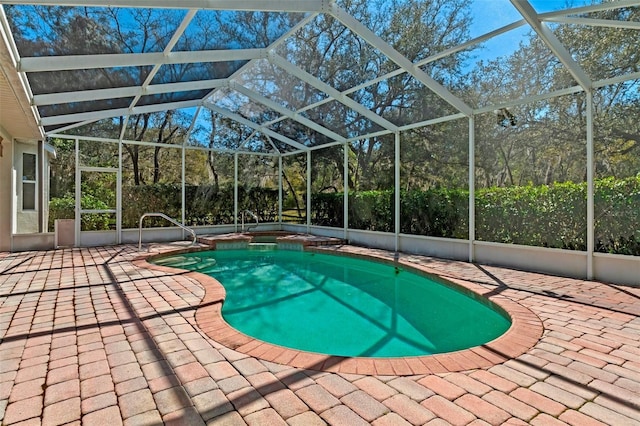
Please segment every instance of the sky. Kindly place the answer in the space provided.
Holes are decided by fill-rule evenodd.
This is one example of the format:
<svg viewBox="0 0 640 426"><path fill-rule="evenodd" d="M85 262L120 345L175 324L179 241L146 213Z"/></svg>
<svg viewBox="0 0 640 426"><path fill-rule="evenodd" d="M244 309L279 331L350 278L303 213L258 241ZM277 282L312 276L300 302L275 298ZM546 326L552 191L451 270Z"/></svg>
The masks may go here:
<svg viewBox="0 0 640 426"><path fill-rule="evenodd" d="M490 31L507 24L521 19L521 16L509 0L472 0L471 10L475 17L472 29L472 35L475 36ZM577 7L586 5L591 3L591 1L585 0L529 0L530 3L537 12L542 13L562 9L568 7Z"/></svg>
<svg viewBox="0 0 640 426"><path fill-rule="evenodd" d="M472 0L471 10L473 18L473 23L470 30L471 37L474 38L486 33L522 19L522 17L509 0ZM517 49L519 42L523 40L530 29L529 25L525 25L488 41L484 43L485 48L477 59L491 60L501 56L510 54ZM549 12L570 7L578 7L593 3L588 0L529 0L534 9L539 13Z"/></svg>

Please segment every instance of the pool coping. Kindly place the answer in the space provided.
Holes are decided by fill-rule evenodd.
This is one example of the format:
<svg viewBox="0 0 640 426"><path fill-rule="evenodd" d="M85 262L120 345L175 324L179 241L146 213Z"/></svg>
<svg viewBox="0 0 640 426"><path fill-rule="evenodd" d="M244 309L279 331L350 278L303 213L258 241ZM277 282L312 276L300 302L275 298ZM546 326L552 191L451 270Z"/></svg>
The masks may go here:
<svg viewBox="0 0 640 426"><path fill-rule="evenodd" d="M486 344L458 351L422 356L387 358L350 357L327 355L288 348L265 342L241 333L226 322L222 316L222 307L226 294L224 287L213 277L197 272L153 264L148 261L158 257L210 250L210 247L192 247L146 254L134 260L136 266L172 274L181 274L198 282L206 292L195 312L197 326L211 339L229 348L256 358L294 367L320 371L367 375L395 375L400 376L456 372L491 367L524 354L536 344L542 336L544 328L540 319L529 309L501 294L487 294L487 289L478 284L448 274L444 276L437 270L408 260L390 251L373 249L364 254L356 246L340 245L339 246L305 247L306 251L329 252L349 257L364 258L394 264L421 274L425 274L436 278L438 282L455 287L466 293L485 298L507 313L513 323L505 333ZM405 255L413 258L417 255Z"/></svg>

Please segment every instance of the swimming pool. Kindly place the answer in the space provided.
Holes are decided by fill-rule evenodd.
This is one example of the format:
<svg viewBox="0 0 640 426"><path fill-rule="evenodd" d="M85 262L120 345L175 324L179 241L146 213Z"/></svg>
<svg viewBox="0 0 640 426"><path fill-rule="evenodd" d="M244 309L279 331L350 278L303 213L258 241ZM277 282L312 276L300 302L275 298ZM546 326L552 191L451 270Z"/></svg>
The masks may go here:
<svg viewBox="0 0 640 426"><path fill-rule="evenodd" d="M221 314L230 325L245 334L263 341L286 347L317 353L353 357L401 357L426 355L455 351L483 344L503 334L510 327L510 321L504 312L484 299L465 294L441 283L391 265L334 255L301 251L276 250L270 251L236 250L220 250L176 255L153 260L157 264L196 271L212 276L224 286L227 294Z"/></svg>

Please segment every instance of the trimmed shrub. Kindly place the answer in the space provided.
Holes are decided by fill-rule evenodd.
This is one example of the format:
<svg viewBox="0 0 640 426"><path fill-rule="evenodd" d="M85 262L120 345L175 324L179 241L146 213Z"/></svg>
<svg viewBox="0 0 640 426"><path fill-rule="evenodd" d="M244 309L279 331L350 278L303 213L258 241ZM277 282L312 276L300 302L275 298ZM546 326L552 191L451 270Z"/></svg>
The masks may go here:
<svg viewBox="0 0 640 426"><path fill-rule="evenodd" d="M68 195L60 198L52 198L49 203L49 208L48 229L53 230L56 219L75 219L75 197ZM114 215L102 213L86 213L82 215L82 231L88 231L115 229L115 219ZM95 210L100 210L109 209L108 205L95 197L86 193L81 200L82 209Z"/></svg>

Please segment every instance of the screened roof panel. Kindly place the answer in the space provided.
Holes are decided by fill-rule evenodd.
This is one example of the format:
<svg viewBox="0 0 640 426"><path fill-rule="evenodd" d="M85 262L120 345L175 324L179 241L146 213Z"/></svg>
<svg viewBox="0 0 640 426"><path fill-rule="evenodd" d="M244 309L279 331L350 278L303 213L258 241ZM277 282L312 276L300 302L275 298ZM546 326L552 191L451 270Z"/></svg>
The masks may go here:
<svg viewBox="0 0 640 426"><path fill-rule="evenodd" d="M180 64L166 64L162 65L152 79L152 84L158 84L184 82L194 82L204 80L222 79L227 78L240 69L247 61L223 61L221 62L195 62Z"/></svg>
<svg viewBox="0 0 640 426"><path fill-rule="evenodd" d="M221 87L212 93L210 97L206 99L206 101L221 107L229 110L235 112L239 109L238 105L246 104L250 100L245 96L240 94L232 90L228 87Z"/></svg>
<svg viewBox="0 0 640 426"><path fill-rule="evenodd" d="M382 0L375 0L371 2L367 2L366 6L352 3L345 5L345 9L350 12L384 41L412 62L417 62L439 52L466 41L469 37L466 22L471 19L469 10L463 6L465 2L458 0L445 0L394 2ZM513 9L508 0L492 0L491 3L500 4L504 7ZM496 24L501 21L501 16L492 16L491 20Z"/></svg>
<svg viewBox="0 0 640 426"><path fill-rule="evenodd" d="M522 17L519 13L513 6L509 0L471 0L470 5L470 17L472 24L469 29L469 38L473 39L506 26L522 21ZM492 19L486 19L488 15ZM543 0L543 2L548 2L548 0Z"/></svg>
<svg viewBox="0 0 640 426"><path fill-rule="evenodd" d="M304 116L345 138L351 138L383 130L383 127L364 117L360 114L337 101L334 100L300 114Z"/></svg>
<svg viewBox="0 0 640 426"><path fill-rule="evenodd" d="M275 102L281 106L290 110L295 111L320 101L327 98L327 94L308 83L290 74L281 68L264 59L252 61L252 65L236 76L234 76L234 80L243 86Z"/></svg>
<svg viewBox="0 0 640 426"><path fill-rule="evenodd" d="M121 117L100 120L84 124L61 131L62 134L81 136L89 136L113 139L119 139L121 127L124 119L125 118ZM63 129L59 126L51 126L51 132L55 129Z"/></svg>
<svg viewBox="0 0 640 426"><path fill-rule="evenodd" d="M194 117L191 130L186 144L190 146L208 147L212 141L211 137L213 128L212 123L213 112L205 108L199 108L199 112Z"/></svg>
<svg viewBox="0 0 640 426"><path fill-rule="evenodd" d="M192 91L175 92L141 96L136 105L138 106L153 105L171 102L176 102L200 99L207 94L210 90L196 90Z"/></svg>
<svg viewBox="0 0 640 426"><path fill-rule="evenodd" d="M523 33L519 28L502 34L464 53L454 54L423 66L423 69L445 67L442 62L457 61L463 64L464 72L459 74L431 73L446 87L474 108L480 108L549 93L559 90L577 86L576 80L545 43L531 31ZM511 48L507 52L502 44L508 44ZM469 91L469 87L476 88ZM440 77L445 75L448 79Z"/></svg>
<svg viewBox="0 0 640 426"><path fill-rule="evenodd" d="M200 10L194 17L177 43L174 50L179 51L261 48L266 48L278 39L304 17L304 13L232 11Z"/></svg>
<svg viewBox="0 0 640 426"><path fill-rule="evenodd" d="M560 1L538 0L529 0L534 9L539 13L553 12L565 9L568 7L574 8L592 4L595 3L590 0L575 0L568 2Z"/></svg>
<svg viewBox="0 0 640 426"><path fill-rule="evenodd" d="M409 74L405 73L378 81L374 84L365 87L348 95L352 98L378 114L384 119L396 126L401 126L456 113L456 110Z"/></svg>
<svg viewBox="0 0 640 426"><path fill-rule="evenodd" d="M242 143L253 134L255 130L236 121L218 113L209 111L212 122L213 133L211 138L208 143L209 147L226 150L235 150L240 149ZM206 113L204 109L202 113Z"/></svg>
<svg viewBox="0 0 640 426"><path fill-rule="evenodd" d="M595 81L626 75L638 71L640 62L640 8L635 7L596 13L591 14L589 19L611 21L611 25L623 22L636 25L637 29L629 28L615 28L597 25L589 25L589 20L581 24L550 23L549 26L553 29L554 33L590 77ZM612 52L609 46L613 39L616 43L617 49Z"/></svg>
<svg viewBox="0 0 640 426"><path fill-rule="evenodd" d="M58 124L54 125L42 126L47 134L54 134L60 132L60 129L63 129L68 127L69 125L65 124ZM82 123L71 123L70 125L79 125ZM68 133L69 134L77 134L75 133ZM67 132L61 132L63 133L67 133ZM88 133L84 133L82 134L86 134Z"/></svg>
<svg viewBox="0 0 640 426"><path fill-rule="evenodd" d="M195 109L178 109L170 111L166 114L159 112L144 114L134 114L128 117L123 139L133 141L137 141L172 144L182 144L187 136L187 133L193 119Z"/></svg>
<svg viewBox="0 0 640 426"><path fill-rule="evenodd" d="M299 150L295 147L279 140L278 139L270 138L270 142L275 146L279 153L285 154L283 153L288 153L297 151Z"/></svg>
<svg viewBox="0 0 640 426"><path fill-rule="evenodd" d="M256 124L261 124L279 118L281 115L274 111L267 106L250 98L237 90L229 88L221 88L213 94L209 101L213 104L230 112L238 115Z"/></svg>
<svg viewBox="0 0 640 426"><path fill-rule="evenodd" d="M346 90L398 68L381 53L362 40L350 30L337 20L328 15L318 15L313 21L303 27L284 43L277 47L276 53L294 65L337 90L342 91Z"/></svg>
<svg viewBox="0 0 640 426"><path fill-rule="evenodd" d="M135 8L116 8L10 5L5 5L19 54L24 57L39 56L82 55L116 53L162 52L186 12L179 10L171 10Z"/></svg>
<svg viewBox="0 0 640 426"><path fill-rule="evenodd" d="M334 142L334 140L327 136L291 119L285 119L269 125L268 128L290 139L298 142L308 147L318 146L327 143Z"/></svg>
<svg viewBox="0 0 640 426"><path fill-rule="evenodd" d="M413 92L406 92L399 89L410 84L405 81L412 79L405 74L389 79L399 81L383 81L378 85L364 89L356 94L362 98L367 97L375 99L381 99L376 106L376 111L386 120L397 126L402 126L425 121L445 116L456 114L458 111L426 87L420 87Z"/></svg>
<svg viewBox="0 0 640 426"><path fill-rule="evenodd" d="M240 144L240 150L245 150L251 152L268 153L272 153L275 151L268 138L263 134L259 132L254 132Z"/></svg>
<svg viewBox="0 0 640 426"><path fill-rule="evenodd" d="M103 89L118 87L129 87L138 85L142 83L150 71L152 67L121 67L117 68L106 68L63 70L38 72L31 72L27 73L27 77L34 95L88 90Z"/></svg>
<svg viewBox="0 0 640 426"><path fill-rule="evenodd" d="M42 118L46 117L79 113L94 111L102 111L121 108L126 108L131 104L133 97L129 98L119 98L99 100L78 102L53 104L54 105L44 105L39 108L39 111Z"/></svg>
<svg viewBox="0 0 640 426"><path fill-rule="evenodd" d="M233 77L233 81L241 85L266 96L267 95L272 92L280 89L280 85L277 78L275 66L271 64L265 59L258 59L254 60L235 75Z"/></svg>

